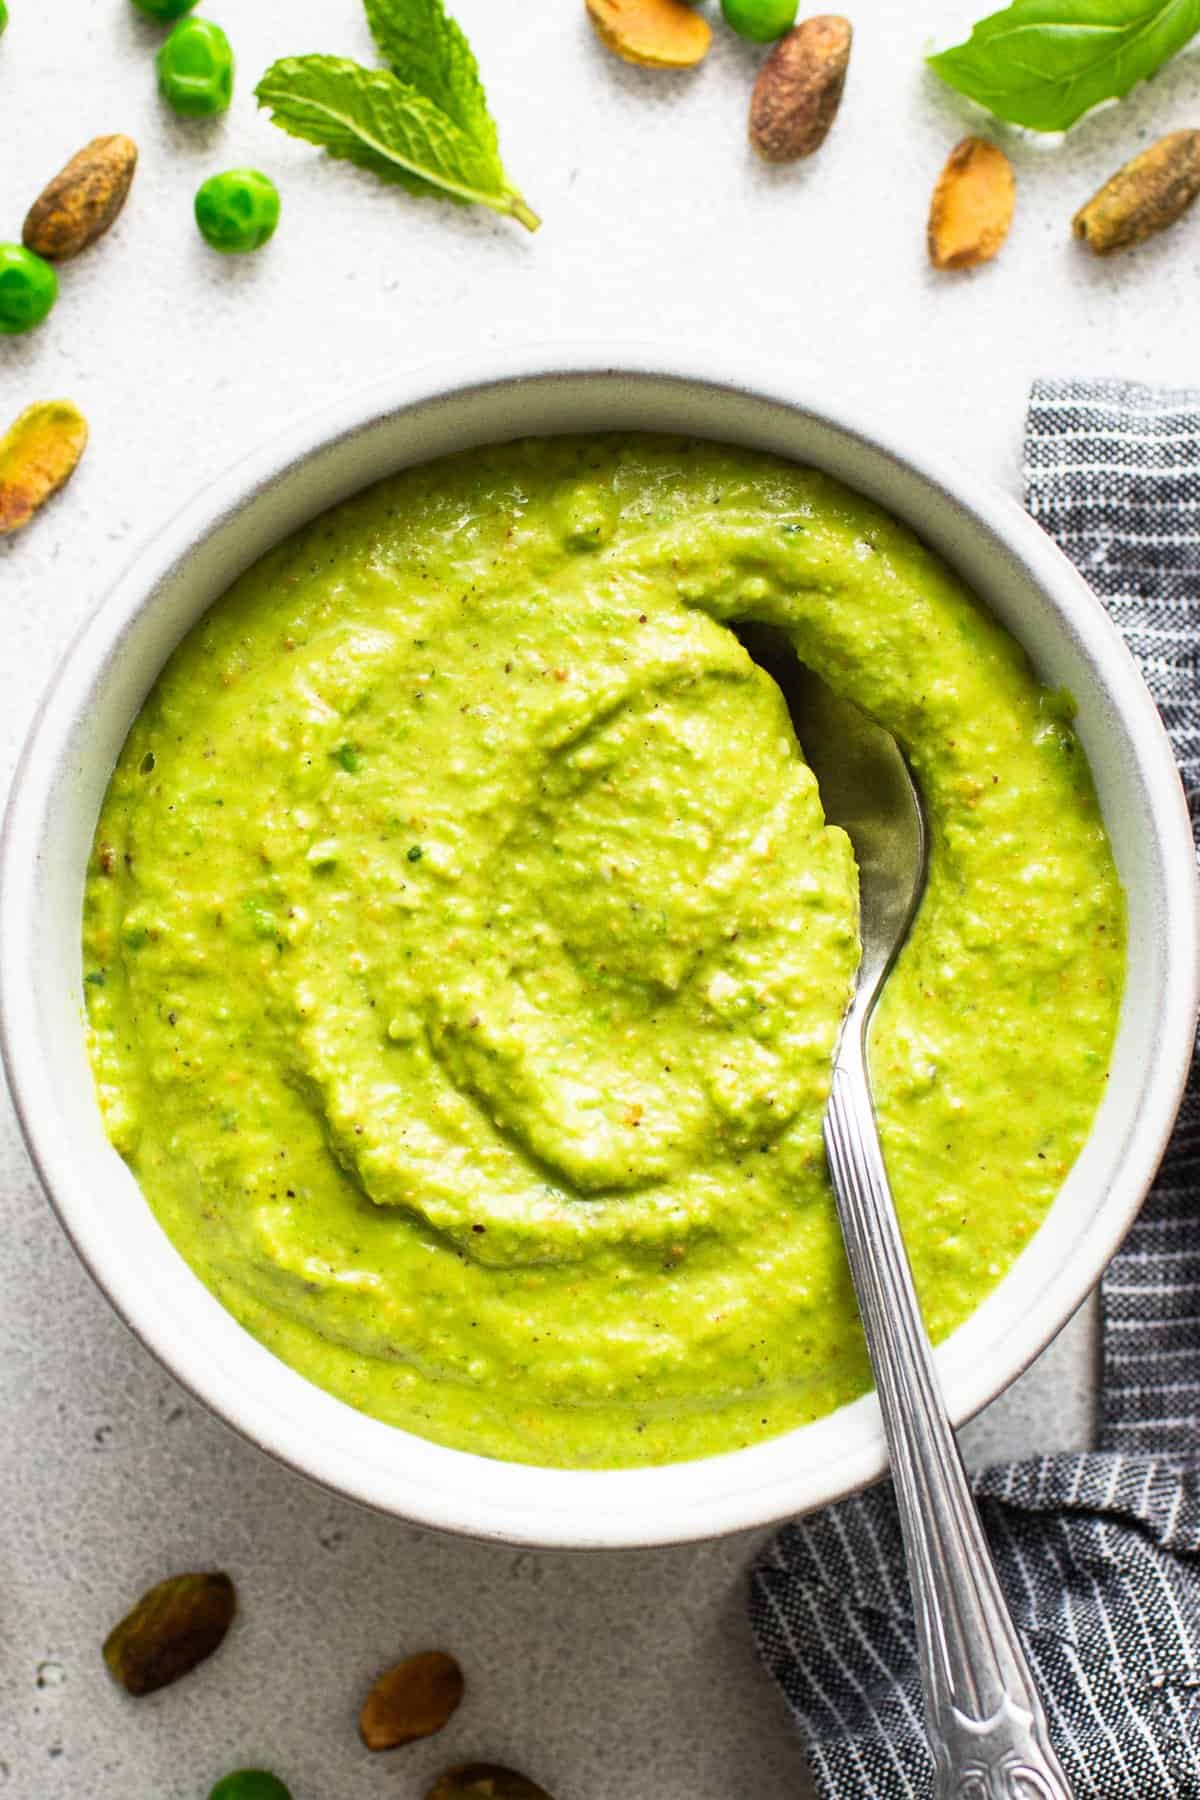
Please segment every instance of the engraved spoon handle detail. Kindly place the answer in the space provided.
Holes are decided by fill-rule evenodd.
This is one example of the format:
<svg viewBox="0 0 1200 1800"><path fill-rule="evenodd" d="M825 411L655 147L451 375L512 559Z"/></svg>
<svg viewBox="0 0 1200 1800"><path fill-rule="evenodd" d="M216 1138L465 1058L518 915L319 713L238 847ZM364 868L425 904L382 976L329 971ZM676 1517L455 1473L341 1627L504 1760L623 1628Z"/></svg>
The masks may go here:
<svg viewBox="0 0 1200 1800"><path fill-rule="evenodd" d="M874 1118L861 1024L852 1018L841 1041L825 1123L826 1150L887 1436L912 1591L938 1800L1071 1800L1071 1791L1052 1746L1034 1679L1003 1596L943 1401L887 1177Z"/></svg>

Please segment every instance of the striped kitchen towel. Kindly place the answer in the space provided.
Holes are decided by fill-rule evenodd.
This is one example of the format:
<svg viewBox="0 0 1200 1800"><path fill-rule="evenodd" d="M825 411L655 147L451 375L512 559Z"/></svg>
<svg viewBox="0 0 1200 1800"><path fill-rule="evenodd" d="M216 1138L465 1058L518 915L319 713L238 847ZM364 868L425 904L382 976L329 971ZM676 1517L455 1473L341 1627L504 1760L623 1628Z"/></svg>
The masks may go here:
<svg viewBox="0 0 1200 1800"><path fill-rule="evenodd" d="M1050 1455L984 1472L974 1482L1002 1581L1045 1697L1053 1735L1078 1800L1200 1800L1200 1072L1195 1061L1176 1133L1154 1189L1102 1285L1103 1353L1099 1446L1094 1453ZM1026 480L1028 509L1080 568L1120 624L1162 711L1180 762L1195 826L1200 811L1200 391L1160 390L1123 382L1055 380L1035 384L1027 425ZM768 1545L752 1574L751 1617L759 1649L806 1735L818 1791L839 1800L922 1800L933 1793L933 1768L924 1737L913 1621L890 1483L788 1526Z"/></svg>

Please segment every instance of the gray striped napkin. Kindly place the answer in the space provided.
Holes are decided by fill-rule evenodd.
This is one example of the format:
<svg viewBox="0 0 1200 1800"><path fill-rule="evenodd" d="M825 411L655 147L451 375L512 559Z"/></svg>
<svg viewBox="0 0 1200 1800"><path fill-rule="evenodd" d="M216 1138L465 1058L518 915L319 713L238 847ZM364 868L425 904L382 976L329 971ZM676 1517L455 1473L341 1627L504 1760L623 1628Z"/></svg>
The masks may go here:
<svg viewBox="0 0 1200 1800"><path fill-rule="evenodd" d="M974 1483L1004 1586L1047 1702L1052 1733L1078 1800L1200 1800L1200 1071L1195 1060L1177 1131L1154 1189L1102 1285L1103 1357L1100 1443L1095 1453L1046 1456L984 1472ZM1117 381L1042 381L1035 384L1027 425L1026 480L1028 508L1083 572L1119 622L1159 703L1184 774L1194 825L1200 822L1200 391L1159 390ZM894 1503L889 1483L783 1529L752 1571L751 1618L760 1652L807 1737L817 1788L838 1800L922 1800L933 1793L933 1768L924 1740L913 1622Z"/></svg>

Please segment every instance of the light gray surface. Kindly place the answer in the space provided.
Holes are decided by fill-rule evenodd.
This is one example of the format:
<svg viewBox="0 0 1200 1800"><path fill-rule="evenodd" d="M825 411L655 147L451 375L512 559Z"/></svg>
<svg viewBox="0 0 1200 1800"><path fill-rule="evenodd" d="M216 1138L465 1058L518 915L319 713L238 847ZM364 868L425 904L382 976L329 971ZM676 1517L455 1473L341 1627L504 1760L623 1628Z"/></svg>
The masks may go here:
<svg viewBox="0 0 1200 1800"><path fill-rule="evenodd" d="M744 106L756 55L723 33L706 68L684 79L624 68L595 46L576 0L457 0L484 67L511 168L548 222L536 241L501 221L405 200L286 141L253 113L251 82L274 55L314 48L367 56L358 0L295 0L208 9L234 32L242 76L233 114L214 126L176 123L155 102L151 57L159 36L121 0L9 0L14 20L0 44L0 97L9 149L0 168L0 235L12 236L39 185L92 133L127 129L144 151L131 205L110 240L64 273L61 305L40 334L0 343L0 417L44 396L71 394L91 418L94 443L71 491L24 536L0 547L0 754L10 767L41 687L78 622L138 542L205 479L290 417L380 373L464 348L536 337L737 341L836 373L849 395L1016 490L1024 394L1034 372L1079 370L1185 381L1194 373L1179 326L1193 304L1200 227L1193 222L1121 263L1098 265L1066 240L1070 211L1112 167L1157 132L1188 123L1194 54L1131 102L1081 125L1068 145L1019 144L1020 214L998 264L967 278L934 277L922 260L927 192L966 114L921 74L925 33L950 37L970 23L972 0L933 0L920 12L873 0L854 16L859 38L843 116L820 159L796 171L757 169L742 146ZM751 1542L591 1559L532 1557L421 1536L325 1499L242 1444L186 1401L116 1322L80 1271L39 1198L7 1109L0 1124L0 1792L6 1800L200 1800L225 1768L263 1758L290 1778L297 1800L417 1799L438 1766L477 1753L515 1760L568 1800L761 1800L805 1792L802 1752L750 1649L742 1598ZM227 1565L241 1585L245 1615L222 1655L182 1687L135 1706L113 1690L97 1658L105 1629L148 1582L183 1566ZM377 1760L358 1747L352 1721L365 1680L391 1658L431 1644L456 1649L469 1673L469 1701L440 1742ZM1085 1318L968 1433L972 1453L987 1457L1086 1441L1091 1338ZM218 261L194 236L191 191L211 171L247 161L274 173L284 189L284 224L270 251L248 263Z"/></svg>

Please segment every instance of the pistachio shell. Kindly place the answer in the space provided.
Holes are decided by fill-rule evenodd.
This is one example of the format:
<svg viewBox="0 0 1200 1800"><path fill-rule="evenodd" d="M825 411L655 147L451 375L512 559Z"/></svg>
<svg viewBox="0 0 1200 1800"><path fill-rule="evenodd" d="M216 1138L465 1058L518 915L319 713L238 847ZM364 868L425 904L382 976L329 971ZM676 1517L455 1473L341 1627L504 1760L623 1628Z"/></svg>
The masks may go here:
<svg viewBox="0 0 1200 1800"><path fill-rule="evenodd" d="M929 258L935 269L952 270L973 268L994 258L1008 235L1015 206L1015 186L1012 166L1003 151L990 141L972 136L961 141L951 153L935 187L930 209L927 236Z"/></svg>
<svg viewBox="0 0 1200 1800"><path fill-rule="evenodd" d="M653 68L683 69L695 66L707 55L712 39L711 25L683 0L584 0L595 31L606 47L628 62Z"/></svg>
<svg viewBox="0 0 1200 1800"><path fill-rule="evenodd" d="M37 403L21 414L0 442L0 537L27 525L41 506L66 483L77 465L89 438L86 420L73 404L66 400Z"/></svg>

